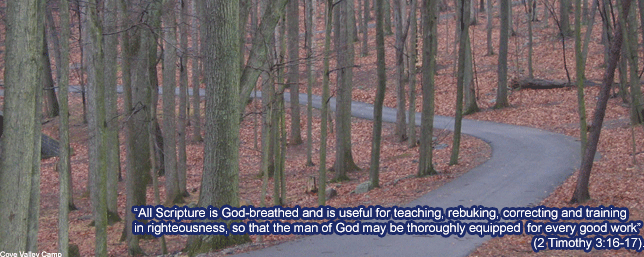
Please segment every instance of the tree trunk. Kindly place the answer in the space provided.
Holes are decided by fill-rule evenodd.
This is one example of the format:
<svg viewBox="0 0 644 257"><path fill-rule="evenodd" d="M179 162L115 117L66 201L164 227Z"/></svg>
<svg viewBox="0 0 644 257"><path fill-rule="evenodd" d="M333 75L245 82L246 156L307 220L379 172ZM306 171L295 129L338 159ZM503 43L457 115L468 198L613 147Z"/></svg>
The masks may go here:
<svg viewBox="0 0 644 257"><path fill-rule="evenodd" d="M69 44L68 40L63 40L60 45L61 58L59 64L65 65L57 65L61 75L57 77L59 89L60 111L64 115L60 115L59 123L60 147L58 167L59 175L59 186L58 229L58 251L63 256L69 256L69 207L74 195L68 195L71 191L70 147L69 140L69 112L68 95L69 73ZM69 14L69 4L67 0L61 0L59 4L60 32L62 38L69 38L70 33Z"/></svg>
<svg viewBox="0 0 644 257"><path fill-rule="evenodd" d="M320 140L320 154L319 177L318 205L325 205L326 201L326 171L327 131L328 127L327 122L328 113L329 87L329 56L331 53L331 38L333 11L333 0L327 0L326 5L325 34L323 65L323 83L321 119Z"/></svg>
<svg viewBox="0 0 644 257"><path fill-rule="evenodd" d="M207 131L204 143L204 165L198 206L202 207L213 206L220 207L224 205L239 206L239 121L240 114L239 91L239 41L238 37L239 29L238 1L210 0L205 2L203 18L205 22L205 52L204 69L206 76L206 110L213 110L206 113L206 126ZM249 241L248 235L209 235L190 235L186 249L190 256L216 249Z"/></svg>
<svg viewBox="0 0 644 257"><path fill-rule="evenodd" d="M105 62L104 71L106 119L107 127L106 126L107 140L105 144L107 154L107 200L108 224L122 220L118 214L117 206L118 188L118 181L120 177L120 159L119 128L119 119L117 107L117 46L118 42L117 25L118 20L117 16L118 8L116 0L104 0L103 23L105 34L103 44L104 57Z"/></svg>
<svg viewBox="0 0 644 257"><path fill-rule="evenodd" d="M509 0L500 0L501 19L500 36L500 42L499 51L497 72L498 76L498 81L497 94L495 108L502 108L510 106L507 99L507 63L509 27L508 21L509 19L508 14L509 4Z"/></svg>
<svg viewBox="0 0 644 257"><path fill-rule="evenodd" d="M392 30L391 13L391 9L390 0L384 0L383 15L384 23L384 27L385 35L391 35L393 34Z"/></svg>
<svg viewBox="0 0 644 257"><path fill-rule="evenodd" d="M297 145L302 144L301 130L300 125L300 115L299 92L299 5L297 0L292 0L288 2L287 11L287 30L288 44L287 44L289 60L288 61L288 73L287 84L290 89L291 127L289 143L293 145Z"/></svg>
<svg viewBox="0 0 644 257"><path fill-rule="evenodd" d="M53 14L54 10L52 5L53 1L45 3L46 7L45 13L46 17L45 24L46 22L46 30L48 31L47 36L43 39L52 43L54 55L54 59L56 64L56 75L57 81L61 74L61 67L60 63L62 63L61 56L62 55L61 50L61 43L58 34L58 30L55 23ZM59 13L62 11L58 10L58 12Z"/></svg>
<svg viewBox="0 0 644 257"><path fill-rule="evenodd" d="M161 1L157 1L153 3L152 1L149 9L151 14L148 26L152 32L148 46L148 61L149 83L151 87L152 101L150 104L150 108L157 108L159 99L159 92L158 69L157 69L159 62L164 57L159 54L159 48L163 43L163 35L161 20L162 10ZM158 170L158 174L161 176L165 174L165 156L163 134L157 117L152 117L151 121L155 127L156 133L154 136L155 140L154 144L156 147L156 166ZM151 181L150 172L144 173L146 184ZM155 109L154 113L158 113Z"/></svg>
<svg viewBox="0 0 644 257"><path fill-rule="evenodd" d="M192 123L193 127L193 131L192 142L200 142L203 140L201 134L201 126L200 103L201 99L200 94L200 88L201 82L200 78L201 72L200 63L200 59L199 28L198 10L197 3L198 0L193 0L191 3L192 10L191 27L191 43L193 52L192 55L192 101L193 119Z"/></svg>
<svg viewBox="0 0 644 257"><path fill-rule="evenodd" d="M630 100L631 106L630 119L632 124L642 124L644 121L641 116L643 113L641 86L641 84L638 72L638 56L639 48L637 36L637 32L636 15L635 10L636 6L632 5L630 9L632 19L629 19L627 23L628 33L625 34L629 36L624 40L628 40L626 46L628 56L629 54L630 80L630 96L631 96Z"/></svg>
<svg viewBox="0 0 644 257"><path fill-rule="evenodd" d="M395 135L398 141L402 142L407 139L406 130L406 122L405 111L406 107L405 94L405 79L403 51L405 40L404 35L407 32L403 32L403 11L401 0L394 0L394 17L396 29L395 30L396 67L397 93L397 111L396 120Z"/></svg>
<svg viewBox="0 0 644 257"><path fill-rule="evenodd" d="M240 94L240 110L244 110L250 96L251 91L255 88L258 78L263 71L258 68L268 61L267 55L270 50L267 45L268 35L272 35L272 32L281 18L288 0L276 0L274 1L269 1L258 29L254 36L248 59L241 75L240 84L241 91Z"/></svg>
<svg viewBox="0 0 644 257"><path fill-rule="evenodd" d="M307 160L307 166L314 166L312 159L312 87L315 82L313 66L313 58L314 54L313 43L313 33L315 33L314 25L313 0L303 0L306 2L305 11L305 24L306 28L305 45L307 55L306 57L307 91L307 138L306 142Z"/></svg>
<svg viewBox="0 0 644 257"><path fill-rule="evenodd" d="M179 178L177 173L176 136L175 105L176 72L177 48L176 31L175 4L175 0L163 0L162 14L164 43L163 58L163 138L164 144L163 146L164 158L166 197L165 203L168 205L182 201L179 188Z"/></svg>
<svg viewBox="0 0 644 257"><path fill-rule="evenodd" d="M487 23L486 27L487 39L487 51L486 55L492 55L494 54L492 44L492 29L493 27L492 22L493 16L492 18L493 12L493 7L492 0L487 0L486 3L487 7L486 8L486 18Z"/></svg>
<svg viewBox="0 0 644 257"><path fill-rule="evenodd" d="M578 102L578 112L580 123L580 143L581 145L580 152L582 156L585 151L587 140L587 134L586 113L584 92L585 70L585 64L583 59L583 55L581 43L581 0L575 0L575 25L575 57L576 63L576 78Z"/></svg>
<svg viewBox="0 0 644 257"><path fill-rule="evenodd" d="M423 20L423 51L422 55L423 61L422 73L423 93L423 102L421 124L421 133L419 155L419 167L417 175L419 177L436 174L432 161L432 142L433 130L434 108L434 77L436 68L437 36L437 18L436 1L430 0L423 0L424 5Z"/></svg>
<svg viewBox="0 0 644 257"><path fill-rule="evenodd" d="M131 79L131 101L128 105L126 96L126 109L128 118L126 123L127 141L127 170L126 193L126 210L131 210L132 206L146 205L146 189L145 185L151 169L150 156L150 136L148 127L151 119L151 108L152 86L150 82L150 48L157 43L149 29L128 30L128 32L124 37L126 63L130 65L132 69L124 69L126 76ZM143 254L143 250L139 247L139 236L133 235L131 226L135 216L132 212L127 211L124 229L129 255ZM144 13L146 19L154 19L156 4L144 9L134 5L130 6L123 4L121 11L134 9L134 12L123 12L127 13ZM133 15L128 18L128 24L134 24L140 17ZM128 81L124 80L126 86Z"/></svg>
<svg viewBox="0 0 644 257"><path fill-rule="evenodd" d="M590 174L592 169L594 157L596 153L600 137L601 131L611 87L614 77L615 69L620 57L620 52L622 45L623 38L622 31L623 28L622 23L628 19L628 11L631 4L631 0L623 0L623 10L616 24L615 33L610 49L610 57L602 81L602 85L596 105L592 124L594 129L590 133L587 146L583 156L576 187L571 200L572 203L583 203L590 199L590 195L588 190Z"/></svg>
<svg viewBox="0 0 644 257"><path fill-rule="evenodd" d="M454 165L458 163L461 134L461 128L463 112L463 99L464 83L469 83L470 81L465 82L465 72L467 56L467 45L469 41L470 8L471 0L461 0L460 8L462 9L456 11L461 13L459 24L461 33L459 37L458 71L457 74L457 94L455 111L456 109L454 126L453 141L451 155L449 165Z"/></svg>
<svg viewBox="0 0 644 257"><path fill-rule="evenodd" d="M86 62L88 65L87 73L88 81L88 93L89 99L88 118L90 139L88 149L89 156L90 188L89 187L93 208L93 212L96 238L95 239L95 256L107 256L107 250L107 150L107 138L105 96L105 86L104 67L105 63L103 50L102 25L98 15L97 1L92 1L87 5L83 7L85 16L83 30L85 40L87 44L83 45L85 54Z"/></svg>
<svg viewBox="0 0 644 257"><path fill-rule="evenodd" d="M4 119L3 127L2 154L0 162L0 204L3 210L0 214L0 248L7 252L30 251L37 251L38 220L40 193L39 189L40 171L39 167L40 155L40 139L39 95L42 90L42 66L41 59L43 47L44 24L40 18L44 14L43 10L42 1L24 0L7 2L6 17L7 31L6 35Z"/></svg>
<svg viewBox="0 0 644 257"><path fill-rule="evenodd" d="M370 183L369 188L371 189L379 187L379 169L381 145L382 127L382 115L383 105L386 87L386 75L384 43L383 12L383 0L375 0L376 12L376 36L377 68L378 84L376 93L376 97L374 101L374 118L370 165Z"/></svg>
<svg viewBox="0 0 644 257"><path fill-rule="evenodd" d="M188 33L189 35L188 22L189 12L187 4L185 1L180 1L180 6L179 19L180 41L179 74L180 72L179 81L180 85L179 90L179 107L177 133L178 150L177 172L179 188L179 195L183 197L189 196L187 189L187 173L186 175L187 165L186 138L186 127L188 119L187 120L188 98L187 92L188 84L188 70L187 66L188 60Z"/></svg>
<svg viewBox="0 0 644 257"><path fill-rule="evenodd" d="M42 59L43 63L43 88L45 104L44 109L44 113L45 117L50 118L55 117L59 115L59 106L55 91L55 85L54 83L50 60L46 34L43 38L43 55Z"/></svg>
<svg viewBox="0 0 644 257"><path fill-rule="evenodd" d="M559 7L560 13L560 18L561 32L564 37L568 37L572 35L572 30L570 29L569 14L570 0L559 0L560 6Z"/></svg>
<svg viewBox="0 0 644 257"><path fill-rule="evenodd" d="M410 21L410 38L408 47L409 75L408 82L409 80L409 91L408 130L408 141L409 147L414 147L417 145L416 134L416 94L417 70L416 66L417 60L417 42L418 30L416 9L417 11L417 4L416 0L412 0L411 4Z"/></svg>
<svg viewBox="0 0 644 257"><path fill-rule="evenodd" d="M351 99L354 58L354 49L351 40L352 31L353 26L348 23L350 16L348 2L340 2L338 6L340 29L336 31L336 53L338 57L338 72L337 76L338 84L338 95L336 101L336 161L334 168L336 173L333 180L338 181L348 180L346 173L352 171L359 170L353 159L351 147Z"/></svg>
<svg viewBox="0 0 644 257"><path fill-rule="evenodd" d="M533 24L532 26L534 8L532 6L532 2L536 0L528 0L528 11L529 9L528 18L528 61L527 59L528 65L528 76L531 80L532 79L534 78L533 71Z"/></svg>
<svg viewBox="0 0 644 257"><path fill-rule="evenodd" d="M363 8L363 18L361 19L362 23L361 27L362 31L361 52L361 56L363 57L368 56L368 35L369 13L370 12L369 7L369 0L363 0L364 3Z"/></svg>
<svg viewBox="0 0 644 257"><path fill-rule="evenodd" d="M463 114L466 115L474 113L480 110L477 104L476 90L474 82L473 69L473 52L471 46L471 39L470 37L466 43L465 67L464 74L464 100L465 102Z"/></svg>

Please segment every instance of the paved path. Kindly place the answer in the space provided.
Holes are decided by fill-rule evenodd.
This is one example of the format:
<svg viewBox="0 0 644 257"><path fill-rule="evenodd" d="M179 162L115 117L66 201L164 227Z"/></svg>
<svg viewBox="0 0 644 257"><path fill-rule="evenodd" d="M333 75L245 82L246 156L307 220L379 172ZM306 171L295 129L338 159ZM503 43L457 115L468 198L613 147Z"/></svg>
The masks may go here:
<svg viewBox="0 0 644 257"><path fill-rule="evenodd" d="M521 207L537 204L573 173L580 163L579 144L571 137L532 128L483 121L463 120L462 132L477 137L492 145L492 156L488 161L449 183L411 202L407 206L425 205L444 208L448 207L480 205L492 207ZM462 238L456 237L429 236L387 235L382 238L375 236L358 236L316 235L251 252L239 254L245 256L429 256L466 256L491 237L482 237L467 235ZM354 101L352 105L353 116L372 120L373 105ZM453 128L453 118L440 116L435 116L434 128ZM396 110L385 107L383 111L383 122L395 122ZM320 107L320 97L314 97L313 102L316 108ZM306 95L300 94L300 103L306 103ZM336 102L332 98L329 106L334 107ZM420 117L418 113L415 124L420 124Z"/></svg>
<svg viewBox="0 0 644 257"><path fill-rule="evenodd" d="M462 205L466 207L481 205L489 207L523 207L537 204L573 173L580 163L579 144L574 138L538 129L483 121L463 120L462 132L479 138L490 144L492 148L491 159L449 183L411 202L407 206L425 205L444 208ZM317 235L242 254L246 256L443 256L466 256L491 237L481 237L470 235L460 237L388 235L382 238L375 236L357 236ZM352 102L352 116L372 120L373 106L366 103ZM434 128L453 129L453 117L435 116ZM383 121L394 123L396 119L396 109L384 107L383 112ZM321 108L321 97L314 96L312 105L316 108ZM306 103L306 94L300 94L300 103ZM335 98L330 99L331 110L335 109ZM420 124L420 114L416 114L416 124ZM70 91L79 92L79 87L72 87ZM287 102L290 98L287 91L284 96ZM205 95L202 88L200 94Z"/></svg>

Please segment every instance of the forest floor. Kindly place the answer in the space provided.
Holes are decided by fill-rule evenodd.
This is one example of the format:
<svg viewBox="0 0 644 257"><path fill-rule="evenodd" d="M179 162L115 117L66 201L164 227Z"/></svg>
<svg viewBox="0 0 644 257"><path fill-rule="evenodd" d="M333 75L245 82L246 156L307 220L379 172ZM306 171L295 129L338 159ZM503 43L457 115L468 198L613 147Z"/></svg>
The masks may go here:
<svg viewBox="0 0 644 257"><path fill-rule="evenodd" d="M362 194L349 193L360 183L366 181L371 141L371 122L353 118L352 130L354 157L362 171L351 173L349 182L329 184L338 191L338 196L328 201L330 205L340 207L375 204L398 205L409 201L484 162L491 154L490 146L477 139L466 136L462 142L461 163L455 166L446 166L451 147L451 134L440 130L434 132L441 144L447 144L447 148L436 151L435 160L440 175L427 178L408 178L416 172L418 151L394 140L392 124L384 124L381 188ZM577 137L579 133L576 90L572 88L541 90L515 90L509 92L510 107L498 110L492 109L496 95L497 82L496 71L498 55L486 56L485 16L483 12L478 17L479 24L471 28L472 44L476 73L477 103L482 110L465 118L498 122L538 128ZM642 126L631 127L628 120L629 108L619 97L610 98L598 151L603 156L594 166L590 181L591 200L583 204L588 206L611 205L630 208L630 220L644 220L644 190L639 190L644 183L644 149L644 131ZM91 210L86 191L87 177L87 142L89 137L82 122L82 107L79 95L71 95L71 131L74 154L72 161L75 201L80 210L70 213L70 242L80 246L82 256L93 255L94 229L88 225L91 221ZM540 22L534 22L534 77L543 79L566 80L561 41L554 20L543 20L543 7L539 5ZM438 35L451 35L439 38L438 72L436 78L436 115L453 116L456 91L456 79L453 71L455 58L454 19L440 19ZM260 151L256 144L260 128L255 116L249 116L242 123L240 157L240 190L242 201L259 206L261 180L258 176ZM42 161L41 198L41 211L39 245L41 251L57 252L57 235L58 177L54 169L56 159ZM317 173L317 167L305 167L305 146L288 146L286 175L288 179L288 205L317 206L316 196L304 192L307 179ZM535 254L530 247L530 236L520 235L492 239L473 252L471 256L586 255L583 251L545 251ZM527 24L523 6L514 6L513 25L518 35L510 38L508 69L511 80L527 77ZM374 29L370 28L369 56L363 57L356 56L353 97L355 101L373 102L376 84ZM601 43L601 20L597 17L589 49L586 76L588 80L599 82L603 73L603 47ZM203 144L190 142L188 146L188 189L192 196L186 202L197 202L202 164ZM552 207L578 207L569 203L578 177L576 173L540 203ZM385 106L396 107L393 36L387 36L386 40L388 88L386 93ZM126 254L126 245L118 241L124 226L121 222L108 227L110 255L119 256ZM266 236L263 243L254 243L243 249L238 247L221 251L215 254L227 254L290 240L296 236ZM588 85L585 89L587 116L592 118L599 87ZM567 65L574 82L574 39L567 38L565 50ZM185 246L186 236L167 236L168 249L175 254ZM148 254L160 255L159 241L155 240L142 240L141 245ZM610 251L592 251L590 255L638 255L628 250ZM57 139L57 121L53 120L44 125L44 132ZM125 196L124 182L119 182L120 216L124 217ZM329 134L328 167L334 162L334 133ZM314 111L314 135L319 135L319 111ZM421 111L420 79L418 75L416 110ZM493 49L498 53L498 30L493 33ZM148 203L153 203L153 192L148 189ZM315 149L312 159L317 165L319 153ZM322 93L318 82L313 89L315 94ZM323 31L323 22L318 22L316 30ZM316 34L317 47L324 35ZM124 168L125 148L122 144L121 151ZM498 29L498 16L494 18L494 27ZM264 196L267 202L272 202L271 194ZM314 136L314 149L320 139ZM316 58L316 67L320 67L321 59ZM188 127L188 135L192 134L192 127ZM319 70L315 77L321 81ZM302 107L302 120L306 117Z"/></svg>
<svg viewBox="0 0 644 257"><path fill-rule="evenodd" d="M381 187L366 193L358 194L352 192L358 184L368 180L372 128L371 121L352 118L352 144L355 162L362 170L349 173L350 180L340 183L328 183L327 188L334 188L338 195L326 201L328 205L336 207L346 207L362 205L380 205L385 206L402 205L453 179L486 161L491 154L491 148L484 141L465 135L461 144L461 156L459 165L447 166L451 149L451 133L444 130L436 130L437 144L444 148L435 151L436 168L440 171L439 175L423 178L415 178L418 164L418 148L409 148L405 143L395 142L393 135L393 124L384 123L381 163ZM88 225L92 220L90 204L86 191L87 179L87 146L89 138L86 130L87 126L82 124L82 117L80 97L74 95L70 98L73 106L80 107L72 109L71 124L72 145L74 152L72 159L72 167L74 183L74 201L79 210L70 213L70 242L79 245L82 256L93 255L94 229ZM262 178L258 175L261 157L258 145L262 144L256 136L261 128L256 118L246 118L241 125L240 168L240 197L243 204L260 206ZM41 192L41 212L39 242L41 251L55 252L57 248L58 178L57 173L54 169L56 158L43 161L42 169ZM286 158L287 206L317 207L317 194L306 193L308 177L317 177L318 165L311 167L306 166L306 149L303 145L289 146ZM187 186L191 196L185 199L187 204L197 202L203 164L203 143L190 142L187 148L188 155ZM108 227L108 246L110 255L119 256L127 251L126 244L119 241L123 228L123 221ZM253 243L245 245L246 249L264 247L295 238L295 235L276 236L270 235L263 238L264 242L258 243L257 236L251 236ZM165 236L169 253L178 253L185 245L187 236ZM161 254L159 241L147 239L140 242L145 252L152 255ZM125 217L125 182L119 182L119 216ZM335 133L330 133L328 139L328 150L327 166L333 165L334 159ZM57 133L57 121L53 120L45 124L44 132L56 138ZM319 165L319 137L313 137L313 162ZM319 135L319 111L314 110L313 135ZM266 203L272 203L272 177L265 198ZM149 204L154 204L153 189L148 187L147 200ZM121 144L121 156L123 170L125 170L125 146ZM164 185L164 177L160 177L159 184ZM188 127L188 135L192 135L192 127ZM302 107L302 117L306 117L305 109ZM164 196L164 190L162 185L160 192ZM334 173L326 175L331 179ZM225 250L221 253L228 253L232 250ZM121 137L121 143L126 138ZM303 132L307 128L302 126Z"/></svg>

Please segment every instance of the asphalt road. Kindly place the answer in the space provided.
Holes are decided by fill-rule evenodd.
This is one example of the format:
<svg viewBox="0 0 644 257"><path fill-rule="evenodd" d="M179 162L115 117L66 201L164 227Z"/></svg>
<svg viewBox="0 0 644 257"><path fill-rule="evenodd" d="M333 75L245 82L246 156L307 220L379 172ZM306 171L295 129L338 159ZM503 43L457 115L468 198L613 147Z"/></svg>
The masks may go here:
<svg viewBox="0 0 644 257"><path fill-rule="evenodd" d="M579 144L574 138L538 129L483 121L463 120L462 132L480 138L492 146L492 156L488 161L449 183L411 202L407 206L425 205L444 208L462 205L466 207L481 205L488 207L524 207L536 205L573 173L580 163ZM466 256L491 237L481 237L474 235L444 237L434 236L387 235L383 237L358 235L316 235L239 255L246 256L431 256ZM352 105L353 116L372 120L373 105L354 101ZM434 128L453 129L453 117L435 116ZM383 111L383 122L395 122L396 116L395 109L385 107ZM316 108L320 107L320 97L314 97L313 103ZM306 103L306 94L300 94L300 103ZM416 117L416 124L420 124L420 113ZM335 107L335 101L331 98L330 107Z"/></svg>

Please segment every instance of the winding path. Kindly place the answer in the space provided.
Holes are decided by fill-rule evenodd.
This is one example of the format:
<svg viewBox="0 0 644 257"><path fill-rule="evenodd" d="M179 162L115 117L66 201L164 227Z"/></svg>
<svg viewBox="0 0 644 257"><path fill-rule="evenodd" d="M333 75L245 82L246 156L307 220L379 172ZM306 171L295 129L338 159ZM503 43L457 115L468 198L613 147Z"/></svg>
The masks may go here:
<svg viewBox="0 0 644 257"><path fill-rule="evenodd" d="M480 138L492 146L492 156L488 161L439 188L430 192L411 202L405 206L427 205L434 207L446 207L481 205L489 207L523 207L537 204L573 173L580 163L579 144L571 137L533 128L482 121L467 120L463 119L462 132ZM390 235L384 237L359 235L342 236L334 235L317 235L307 237L251 252L239 254L245 256L384 256L466 256L491 237L483 237L468 235L461 237ZM352 102L352 116L372 120L373 106L366 103ZM453 128L453 117L435 116L434 128ZM396 109L384 107L383 112L383 122L396 122ZM315 108L321 108L321 97L315 95L312 102ZM300 103L307 103L306 94L300 94ZM416 114L416 124L420 124L420 114ZM334 109L335 99L331 99L330 106ZM290 99L287 94L284 99Z"/></svg>

